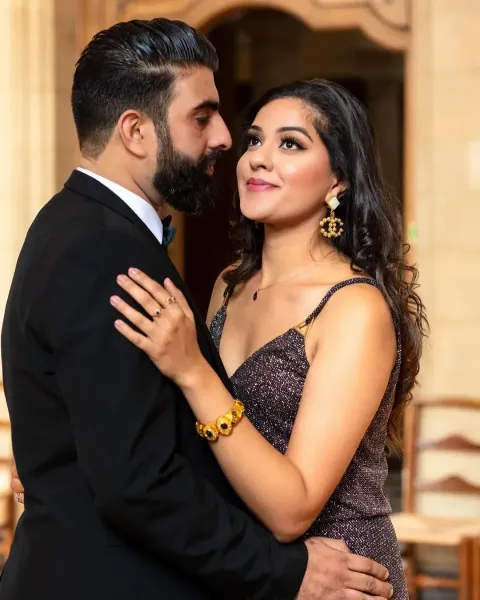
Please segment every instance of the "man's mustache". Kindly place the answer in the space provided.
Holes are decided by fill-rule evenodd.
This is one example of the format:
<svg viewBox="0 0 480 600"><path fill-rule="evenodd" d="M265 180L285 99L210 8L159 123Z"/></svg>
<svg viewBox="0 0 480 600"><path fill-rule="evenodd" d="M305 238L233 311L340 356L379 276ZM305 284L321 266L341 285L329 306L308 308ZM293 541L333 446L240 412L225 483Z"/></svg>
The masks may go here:
<svg viewBox="0 0 480 600"><path fill-rule="evenodd" d="M202 170L206 170L214 163L223 155L223 151L219 150L213 150L204 156L199 162L199 166Z"/></svg>

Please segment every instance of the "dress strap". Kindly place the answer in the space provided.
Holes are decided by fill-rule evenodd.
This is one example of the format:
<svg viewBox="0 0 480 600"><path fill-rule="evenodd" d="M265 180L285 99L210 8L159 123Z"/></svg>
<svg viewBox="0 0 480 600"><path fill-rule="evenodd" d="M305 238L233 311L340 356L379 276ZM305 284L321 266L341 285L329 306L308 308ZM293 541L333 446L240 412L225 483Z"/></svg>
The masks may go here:
<svg viewBox="0 0 480 600"><path fill-rule="evenodd" d="M227 284L223 294L223 302L222 306L226 308L230 299L230 298L233 293L235 285L231 284Z"/></svg>
<svg viewBox="0 0 480 600"><path fill-rule="evenodd" d="M322 299L320 303L310 315L303 321L297 324L294 328L306 338L314 322L330 298L338 291L346 286L361 283L368 284L377 287L377 284L375 280L369 277L354 277L338 283L328 290Z"/></svg>

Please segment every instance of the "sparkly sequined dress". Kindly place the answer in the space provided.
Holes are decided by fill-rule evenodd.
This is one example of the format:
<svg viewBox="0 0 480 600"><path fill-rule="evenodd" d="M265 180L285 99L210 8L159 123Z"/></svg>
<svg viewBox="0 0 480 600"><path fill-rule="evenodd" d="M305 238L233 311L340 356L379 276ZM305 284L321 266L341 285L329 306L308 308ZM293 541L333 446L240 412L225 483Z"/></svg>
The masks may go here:
<svg viewBox="0 0 480 600"><path fill-rule="evenodd" d="M408 596L397 539L388 515L392 511L384 487L388 471L385 450L387 435L387 425L393 404L395 388L399 373L401 353L400 337L397 333L397 357L381 405L343 477L319 516L304 537L321 536L344 539L352 552L370 557L389 569L391 583L394 588L393 600L408 600ZM244 402L248 418L267 440L282 453L286 451L298 409L309 365L305 350L304 330L298 325L272 340L260 348L243 363L231 377L236 396ZM376 285L373 279L358 277L341 282L330 289L320 304L302 325L307 326L316 318L334 293L345 286L357 283ZM218 350L226 319L228 298L227 292L225 302L212 320L211 333Z"/></svg>

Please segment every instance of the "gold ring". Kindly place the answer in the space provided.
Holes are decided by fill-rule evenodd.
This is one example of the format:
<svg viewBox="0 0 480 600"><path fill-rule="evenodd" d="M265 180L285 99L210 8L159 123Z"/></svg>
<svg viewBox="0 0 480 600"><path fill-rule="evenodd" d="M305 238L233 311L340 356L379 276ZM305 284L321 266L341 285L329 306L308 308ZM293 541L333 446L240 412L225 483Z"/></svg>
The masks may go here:
<svg viewBox="0 0 480 600"><path fill-rule="evenodd" d="M155 320L161 317L161 312L158 308L152 315L152 319Z"/></svg>
<svg viewBox="0 0 480 600"><path fill-rule="evenodd" d="M166 301L166 306L170 306L169 305L177 302L176 298L172 296L169 296Z"/></svg>

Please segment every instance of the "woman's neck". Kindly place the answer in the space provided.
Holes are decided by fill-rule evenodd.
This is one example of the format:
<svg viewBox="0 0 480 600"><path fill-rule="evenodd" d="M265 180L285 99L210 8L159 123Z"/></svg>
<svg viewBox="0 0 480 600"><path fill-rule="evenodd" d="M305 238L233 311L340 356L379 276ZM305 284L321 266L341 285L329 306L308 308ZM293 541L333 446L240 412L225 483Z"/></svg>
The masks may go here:
<svg viewBox="0 0 480 600"><path fill-rule="evenodd" d="M260 287L268 286L280 280L296 275L315 267L321 268L322 265L326 265L334 260L338 260L338 254L331 244L318 234L318 230L307 230L303 228L293 229L276 230L266 225L262 255L262 267L260 273Z"/></svg>

